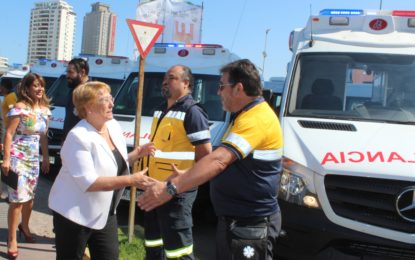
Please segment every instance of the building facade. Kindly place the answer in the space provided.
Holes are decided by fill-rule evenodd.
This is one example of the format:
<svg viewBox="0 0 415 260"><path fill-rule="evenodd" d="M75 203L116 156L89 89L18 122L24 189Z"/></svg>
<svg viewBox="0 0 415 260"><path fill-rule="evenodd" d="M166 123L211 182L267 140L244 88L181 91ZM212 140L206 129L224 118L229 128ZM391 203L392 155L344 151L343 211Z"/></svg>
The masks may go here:
<svg viewBox="0 0 415 260"><path fill-rule="evenodd" d="M4 57L0 57L0 77L3 74L8 70L9 66L8 62L8 58Z"/></svg>
<svg viewBox="0 0 415 260"><path fill-rule="evenodd" d="M35 7L31 10L31 14L29 34L28 55L28 63L32 63L39 59L70 60L73 55L75 36L76 15L72 6L62 0L49 0L51 1L35 3Z"/></svg>
<svg viewBox="0 0 415 260"><path fill-rule="evenodd" d="M115 46L116 15L109 10L109 5L98 2L93 4L92 5L92 11L86 14L84 18L83 25L83 31L81 52L85 54L109 55L113 55Z"/></svg>

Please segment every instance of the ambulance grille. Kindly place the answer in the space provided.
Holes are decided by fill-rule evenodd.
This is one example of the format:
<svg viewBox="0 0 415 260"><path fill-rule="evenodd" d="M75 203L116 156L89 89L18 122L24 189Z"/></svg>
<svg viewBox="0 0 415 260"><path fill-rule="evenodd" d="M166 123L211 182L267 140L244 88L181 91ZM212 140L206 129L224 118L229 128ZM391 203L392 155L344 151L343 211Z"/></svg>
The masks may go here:
<svg viewBox="0 0 415 260"><path fill-rule="evenodd" d="M415 234L415 224L404 219L399 216L395 208L396 196L407 187L411 186L415 186L415 182L405 181L400 181L383 179L349 176L327 175L324 179L327 196L333 211L338 215L352 220L393 230Z"/></svg>
<svg viewBox="0 0 415 260"><path fill-rule="evenodd" d="M299 120L298 122L301 127L308 128L321 129L328 130L347 131L357 131L356 127L352 124L340 123L327 122L319 121L313 121Z"/></svg>
<svg viewBox="0 0 415 260"><path fill-rule="evenodd" d="M372 256L367 259L377 259L404 260L415 259L415 250L411 249L396 248L392 247L376 245L372 244L362 243L350 242L347 248L347 250L355 254L360 255L368 255Z"/></svg>

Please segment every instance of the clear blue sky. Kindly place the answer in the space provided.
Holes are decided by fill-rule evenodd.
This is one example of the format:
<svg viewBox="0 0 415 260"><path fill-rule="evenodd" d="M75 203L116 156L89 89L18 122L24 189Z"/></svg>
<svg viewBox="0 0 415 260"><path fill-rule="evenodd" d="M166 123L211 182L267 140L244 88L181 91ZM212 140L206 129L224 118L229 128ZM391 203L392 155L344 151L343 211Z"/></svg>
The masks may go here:
<svg viewBox="0 0 415 260"><path fill-rule="evenodd" d="M202 42L221 44L234 52L242 58L249 58L261 68L263 63L263 53L265 42L265 30L270 29L267 42L264 79L267 79L272 76L285 76L287 62L290 60L291 54L288 48L288 37L291 30L305 25L310 13L310 3L312 14L316 14L321 10L327 8L372 9L379 9L381 0L204 0L204 13L202 30ZM1 0L2 10L0 17L1 31L2 36L0 42L0 56L9 58L9 63L25 63L27 56L28 34L31 8L33 8L35 2L43 2L43 0ZM135 18L135 10L139 0L101 0L101 2L111 5L111 11L116 13L118 17L116 36L116 48L115 55L127 56L132 58L135 45L125 20ZM76 37L75 42L74 55L79 54L81 46L83 17L86 13L91 11L91 4L98 0L66 0L69 4L73 6L77 16ZM383 0L381 9L390 10L415 10L415 0ZM187 0L200 5L203 0Z"/></svg>

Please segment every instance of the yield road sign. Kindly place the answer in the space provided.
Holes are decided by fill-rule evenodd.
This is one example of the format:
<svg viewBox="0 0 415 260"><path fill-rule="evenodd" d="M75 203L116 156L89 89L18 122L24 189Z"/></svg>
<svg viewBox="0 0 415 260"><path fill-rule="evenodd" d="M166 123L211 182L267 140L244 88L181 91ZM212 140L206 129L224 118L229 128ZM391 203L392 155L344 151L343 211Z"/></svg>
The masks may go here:
<svg viewBox="0 0 415 260"><path fill-rule="evenodd" d="M127 19L127 22L141 56L145 58L153 45L162 32L164 28L162 25L149 23L135 20Z"/></svg>

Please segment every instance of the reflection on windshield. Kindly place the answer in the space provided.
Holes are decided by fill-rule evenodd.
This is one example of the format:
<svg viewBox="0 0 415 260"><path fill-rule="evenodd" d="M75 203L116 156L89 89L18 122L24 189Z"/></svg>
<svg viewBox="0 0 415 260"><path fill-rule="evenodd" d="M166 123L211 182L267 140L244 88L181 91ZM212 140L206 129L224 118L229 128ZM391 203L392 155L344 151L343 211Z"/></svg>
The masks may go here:
<svg viewBox="0 0 415 260"><path fill-rule="evenodd" d="M195 85L192 94L195 100L199 101L200 103L207 112L210 120L217 121L223 121L224 119L225 113L222 108L220 98L217 94L217 85L219 81L219 76L194 74L194 79ZM142 116L153 116L154 111L164 100L161 94L161 89L164 73L146 73L144 83L143 99ZM128 78L116 97L114 110L114 114L129 115L135 116L136 112L136 103L138 80L138 73L133 73Z"/></svg>
<svg viewBox="0 0 415 260"><path fill-rule="evenodd" d="M324 53L318 54L302 54L298 61L289 106L289 114L295 116L349 119L354 119L372 121L382 121L402 123L415 123L415 56L401 55L369 54Z"/></svg>

